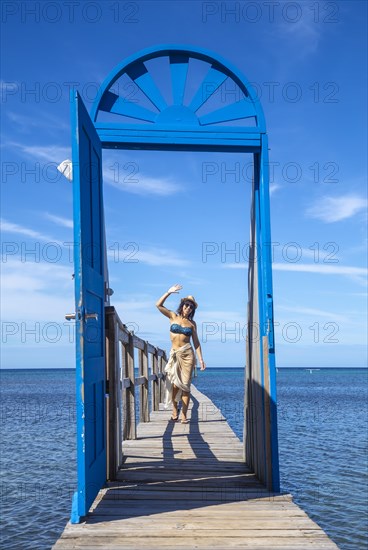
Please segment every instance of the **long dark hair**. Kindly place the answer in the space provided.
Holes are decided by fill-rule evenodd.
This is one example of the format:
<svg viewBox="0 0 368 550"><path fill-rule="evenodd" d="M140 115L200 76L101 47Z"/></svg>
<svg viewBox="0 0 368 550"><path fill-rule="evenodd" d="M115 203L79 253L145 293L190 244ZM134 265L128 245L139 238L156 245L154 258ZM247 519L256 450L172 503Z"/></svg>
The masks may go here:
<svg viewBox="0 0 368 550"><path fill-rule="evenodd" d="M194 304L191 300L187 299L182 299L176 312L178 315L182 315L183 311L183 307L186 302L190 302L192 305L193 306L189 315L188 314L188 318L190 321L193 320L194 315L195 313L195 309Z"/></svg>

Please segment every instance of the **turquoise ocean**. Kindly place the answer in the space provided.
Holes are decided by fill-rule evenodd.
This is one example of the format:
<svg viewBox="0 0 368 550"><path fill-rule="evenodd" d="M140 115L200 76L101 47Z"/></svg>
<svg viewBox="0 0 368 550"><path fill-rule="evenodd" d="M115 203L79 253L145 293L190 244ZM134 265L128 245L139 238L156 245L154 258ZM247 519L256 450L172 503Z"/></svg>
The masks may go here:
<svg viewBox="0 0 368 550"><path fill-rule="evenodd" d="M279 369L277 376L278 418L281 489L291 493L296 501L329 535L342 550L362 550L368 548L367 528L368 520L368 455L367 451L368 429L368 374L366 369ZM75 390L75 374L73 370L1 370L1 548L8 550L48 550L59 536L69 518L72 495L76 485ZM236 368L218 368L199 372L194 382L197 388L210 397L220 409L239 438L243 438L243 404L244 370Z"/></svg>

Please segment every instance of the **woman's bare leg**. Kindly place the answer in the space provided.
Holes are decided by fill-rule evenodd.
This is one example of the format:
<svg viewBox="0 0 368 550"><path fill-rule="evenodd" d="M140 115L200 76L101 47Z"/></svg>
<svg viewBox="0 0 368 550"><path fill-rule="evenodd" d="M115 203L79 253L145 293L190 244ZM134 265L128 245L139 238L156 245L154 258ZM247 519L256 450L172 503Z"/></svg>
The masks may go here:
<svg viewBox="0 0 368 550"><path fill-rule="evenodd" d="M182 403L183 403L181 415L181 420L186 420L188 407L189 405L190 397L190 393L188 392L184 392L183 390L182 397Z"/></svg>
<svg viewBox="0 0 368 550"><path fill-rule="evenodd" d="M172 407L173 405L172 417L175 418L178 416L178 403L175 399L178 389L175 385L173 385L172 392Z"/></svg>

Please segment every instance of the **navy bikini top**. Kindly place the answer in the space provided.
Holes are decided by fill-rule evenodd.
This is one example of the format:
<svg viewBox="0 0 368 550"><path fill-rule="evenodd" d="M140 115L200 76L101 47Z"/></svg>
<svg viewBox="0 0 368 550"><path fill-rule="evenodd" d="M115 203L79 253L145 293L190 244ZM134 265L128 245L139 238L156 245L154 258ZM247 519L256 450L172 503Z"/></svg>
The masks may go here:
<svg viewBox="0 0 368 550"><path fill-rule="evenodd" d="M183 334L187 336L191 336L192 334L192 328L190 327L184 327L178 324L175 323L170 325L170 331L174 333Z"/></svg>

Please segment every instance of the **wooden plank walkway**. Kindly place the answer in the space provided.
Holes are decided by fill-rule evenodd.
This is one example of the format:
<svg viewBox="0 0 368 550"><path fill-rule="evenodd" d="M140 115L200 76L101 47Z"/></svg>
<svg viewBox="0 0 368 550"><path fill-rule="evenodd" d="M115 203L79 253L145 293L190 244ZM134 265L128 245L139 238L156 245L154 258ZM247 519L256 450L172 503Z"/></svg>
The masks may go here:
<svg viewBox="0 0 368 550"><path fill-rule="evenodd" d="M334 549L338 548L315 522L293 502L290 494L270 494L243 463L243 446L217 408L207 397L192 386L192 396L189 416L191 422L186 425L169 421L170 411L151 412L151 422L138 425L138 439L123 442L123 450L125 459L117 480L99 493L86 520L78 525L68 524L53 550L89 549L147 549L247 549Z"/></svg>

